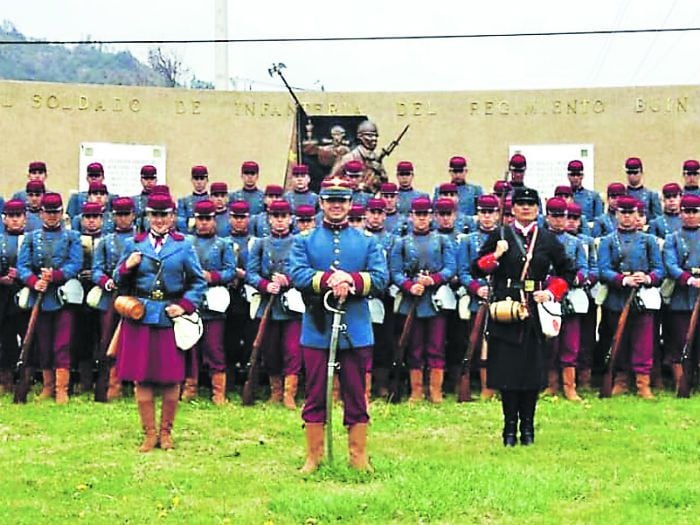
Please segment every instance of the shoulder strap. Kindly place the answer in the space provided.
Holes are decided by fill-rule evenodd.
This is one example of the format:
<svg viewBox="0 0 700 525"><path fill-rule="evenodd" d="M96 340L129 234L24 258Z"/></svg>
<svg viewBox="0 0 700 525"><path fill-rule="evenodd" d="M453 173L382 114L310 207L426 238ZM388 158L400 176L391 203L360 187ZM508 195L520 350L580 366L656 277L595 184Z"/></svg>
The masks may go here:
<svg viewBox="0 0 700 525"><path fill-rule="evenodd" d="M521 272L520 281L524 280L527 274L536 242L539 230L539 226L535 226L533 233L532 240L526 254L526 258L525 263Z"/></svg>

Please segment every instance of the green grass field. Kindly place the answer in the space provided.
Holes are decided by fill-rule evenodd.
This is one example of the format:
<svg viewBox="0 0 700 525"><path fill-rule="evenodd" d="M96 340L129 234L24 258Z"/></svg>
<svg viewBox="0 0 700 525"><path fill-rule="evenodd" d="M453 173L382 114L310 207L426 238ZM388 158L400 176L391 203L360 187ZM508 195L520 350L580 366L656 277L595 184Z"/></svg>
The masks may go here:
<svg viewBox="0 0 700 525"><path fill-rule="evenodd" d="M535 446L504 449L500 441L501 419L500 402L456 404L450 395L442 406L373 403L369 450L376 473L355 473L346 466L347 441L339 410L335 411L335 463L306 478L296 472L304 460L304 438L299 414L261 403L243 409L237 396L227 407L217 408L205 400L181 406L174 432L177 449L168 453L157 450L145 455L136 452L141 436L133 398L106 405L92 403L86 395L73 398L68 406L57 406L50 402L13 406L10 395L0 396L0 524L72 523L107 524L127 523L284 524L362 523L587 524L683 524L700 522L700 397L680 401L668 394L647 403L632 396L600 401L589 391L584 403L574 404L555 398L539 402Z"/></svg>

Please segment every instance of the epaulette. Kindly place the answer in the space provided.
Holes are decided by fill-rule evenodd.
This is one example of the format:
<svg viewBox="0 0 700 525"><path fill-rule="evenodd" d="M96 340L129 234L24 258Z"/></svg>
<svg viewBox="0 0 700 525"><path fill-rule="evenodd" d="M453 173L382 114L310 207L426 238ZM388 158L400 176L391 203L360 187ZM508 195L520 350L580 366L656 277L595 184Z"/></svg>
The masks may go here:
<svg viewBox="0 0 700 525"><path fill-rule="evenodd" d="M183 241L185 240L185 236L182 234L178 232L172 231L174 232L170 232L170 235L173 240L178 242Z"/></svg>
<svg viewBox="0 0 700 525"><path fill-rule="evenodd" d="M134 241L137 242L142 242L147 238L148 234L147 232L141 232L143 233L139 233L134 236Z"/></svg>

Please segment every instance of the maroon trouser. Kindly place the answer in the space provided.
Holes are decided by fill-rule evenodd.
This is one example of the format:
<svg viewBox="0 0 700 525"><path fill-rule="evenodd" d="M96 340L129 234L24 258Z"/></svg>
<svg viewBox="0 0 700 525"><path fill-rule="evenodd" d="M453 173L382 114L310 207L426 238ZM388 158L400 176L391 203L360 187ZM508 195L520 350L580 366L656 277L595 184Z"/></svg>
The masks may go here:
<svg viewBox="0 0 700 525"><path fill-rule="evenodd" d="M411 333L409 345L409 352L407 360L408 368L412 370L423 369L426 364L429 369L444 369L445 363L445 344L446 318L442 315L438 315L428 318L415 318Z"/></svg>
<svg viewBox="0 0 700 525"><path fill-rule="evenodd" d="M301 325L301 319L294 319L283 321L270 321L267 326L261 350L266 370L270 376L285 375L297 375L301 372L302 360L302 350L300 345Z"/></svg>
<svg viewBox="0 0 700 525"><path fill-rule="evenodd" d="M627 370L631 367L632 371L637 374L649 375L652 367L655 337L654 332L654 312L630 312L626 325L615 365L616 369ZM621 313L605 310L602 313L607 317L608 326L614 331Z"/></svg>
<svg viewBox="0 0 700 525"><path fill-rule="evenodd" d="M42 369L60 368L69 370L71 363L71 343L74 319L74 311L66 308L60 310L48 312L39 312L35 333L37 339L39 354L39 362Z"/></svg>
<svg viewBox="0 0 700 525"><path fill-rule="evenodd" d="M666 353L666 358L670 363L677 364L681 362L683 348L686 342L687 335L691 315L691 311L668 311L667 323L668 333L664 332L664 337ZM700 347L700 337L695 333L693 348L697 351ZM692 349L689 349L689 353L688 357L692 357Z"/></svg>
<svg viewBox="0 0 700 525"><path fill-rule="evenodd" d="M550 368L556 368L558 358L558 364L561 368L572 367L576 366L580 348L581 334L581 321L582 315L575 314L567 316L563 319L560 333L553 341L552 347L553 353Z"/></svg>
<svg viewBox="0 0 700 525"><path fill-rule="evenodd" d="M340 393L344 408L343 424L347 426L369 422L365 394L365 372L367 368L367 361L371 358L372 346L338 350L337 359L339 366ZM326 416L326 395L328 350L301 346L306 374L306 396L302 414L303 421L307 423L324 423Z"/></svg>

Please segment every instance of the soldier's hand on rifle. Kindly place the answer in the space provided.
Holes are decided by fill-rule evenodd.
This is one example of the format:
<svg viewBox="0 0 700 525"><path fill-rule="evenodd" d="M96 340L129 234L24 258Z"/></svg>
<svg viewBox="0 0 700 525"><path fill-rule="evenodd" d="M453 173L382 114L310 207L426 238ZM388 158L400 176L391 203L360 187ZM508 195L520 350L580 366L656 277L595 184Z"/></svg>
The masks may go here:
<svg viewBox="0 0 700 525"><path fill-rule="evenodd" d="M410 292L412 295L419 296L423 295L425 289L424 285L423 285L419 283L415 283L410 287Z"/></svg>
<svg viewBox="0 0 700 525"><path fill-rule="evenodd" d="M419 275L417 279L417 282L425 287L428 287L436 285L435 284L434 280L428 275Z"/></svg>
<svg viewBox="0 0 700 525"><path fill-rule="evenodd" d="M245 278L246 272L244 269L240 268L236 268L236 277L243 279Z"/></svg>
<svg viewBox="0 0 700 525"><path fill-rule="evenodd" d="M478 288L477 292L477 296L483 299L487 299L489 294L489 287L487 286L482 286Z"/></svg>
<svg viewBox="0 0 700 525"><path fill-rule="evenodd" d="M499 259L503 254L507 252L509 248L508 241L502 239L496 242L496 248L494 252L494 258Z"/></svg>
<svg viewBox="0 0 700 525"><path fill-rule="evenodd" d="M18 275L17 268L13 267L10 267L5 277L9 278L10 279L16 279Z"/></svg>
<svg viewBox="0 0 700 525"><path fill-rule="evenodd" d="M622 284L624 286L636 288L639 287L640 283L639 283L637 278L633 275L630 275L623 277Z"/></svg>
<svg viewBox="0 0 700 525"><path fill-rule="evenodd" d="M203 275L207 283L211 283L211 272L204 270L203 271Z"/></svg>
<svg viewBox="0 0 700 525"><path fill-rule="evenodd" d="M128 257L125 263L126 268L128 269L132 269L139 265L142 259L142 254L139 252L132 252Z"/></svg>
<svg viewBox="0 0 700 525"><path fill-rule="evenodd" d="M113 280L114 279L109 279L109 280L105 282L104 287L105 290L109 292L113 291L115 288L115 284Z"/></svg>
<svg viewBox="0 0 700 525"><path fill-rule="evenodd" d="M270 282L266 287L266 292L271 294L276 295L280 293L281 288L279 284L275 282Z"/></svg>
<svg viewBox="0 0 700 525"><path fill-rule="evenodd" d="M700 278L694 277L690 277L687 281L687 285L690 287L700 288Z"/></svg>
<svg viewBox="0 0 700 525"><path fill-rule="evenodd" d="M171 318L177 317L182 315L186 313L183 307L177 304L171 304L167 306L166 305L165 310L167 315Z"/></svg>
<svg viewBox="0 0 700 525"><path fill-rule="evenodd" d="M289 287L290 284L288 279L286 275L279 273L274 273L272 277L273 278L273 282L277 283L280 287Z"/></svg>
<svg viewBox="0 0 700 525"><path fill-rule="evenodd" d="M40 279L45 281L50 283L53 279L53 272L52 268L41 268L41 272Z"/></svg>
<svg viewBox="0 0 700 525"><path fill-rule="evenodd" d="M35 290L42 293L46 291L48 287L48 281L47 281L43 279L40 279L35 283L34 288Z"/></svg>

